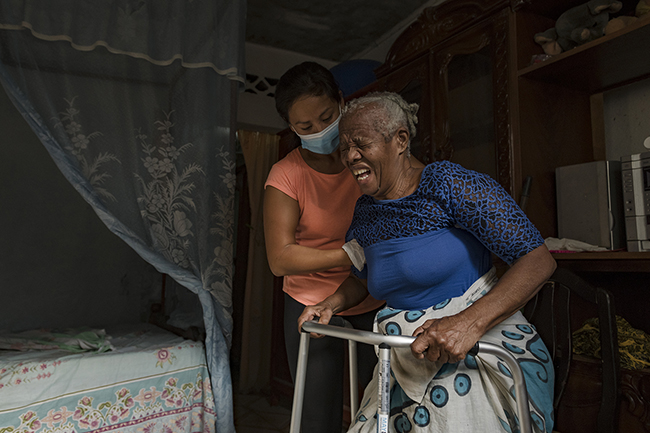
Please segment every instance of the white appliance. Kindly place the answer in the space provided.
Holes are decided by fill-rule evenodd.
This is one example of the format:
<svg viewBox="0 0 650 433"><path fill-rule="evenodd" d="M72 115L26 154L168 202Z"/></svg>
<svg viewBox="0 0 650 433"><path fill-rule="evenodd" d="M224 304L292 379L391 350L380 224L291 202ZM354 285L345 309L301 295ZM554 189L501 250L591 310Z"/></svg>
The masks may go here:
<svg viewBox="0 0 650 433"><path fill-rule="evenodd" d="M628 251L636 252L643 251L650 251L650 170L650 152L646 152L622 157L621 158L624 207L627 247Z"/></svg>
<svg viewBox="0 0 650 433"><path fill-rule="evenodd" d="M558 237L577 240L612 250L625 247L625 226L623 212L621 178L621 163L617 161L597 161L556 168L556 184L558 227Z"/></svg>

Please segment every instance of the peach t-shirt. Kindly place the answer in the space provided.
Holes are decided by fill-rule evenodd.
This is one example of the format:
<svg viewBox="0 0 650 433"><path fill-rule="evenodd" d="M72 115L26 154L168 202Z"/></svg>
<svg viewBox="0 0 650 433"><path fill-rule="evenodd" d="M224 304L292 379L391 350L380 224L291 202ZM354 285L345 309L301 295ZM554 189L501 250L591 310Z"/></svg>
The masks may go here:
<svg viewBox="0 0 650 433"><path fill-rule="evenodd" d="M303 246L321 249L332 249L341 248L344 243L345 236L351 222L356 201L361 194L358 186L351 173L346 169L337 174L324 174L313 169L305 162L297 148L273 166L269 174L265 185L274 187L298 202L300 211L298 224L295 235L296 243ZM305 305L316 304L335 292L349 274L350 267L339 267L316 273L284 276L283 290L295 300ZM346 311L342 315L360 314L377 308L384 303L369 296L362 303Z"/></svg>

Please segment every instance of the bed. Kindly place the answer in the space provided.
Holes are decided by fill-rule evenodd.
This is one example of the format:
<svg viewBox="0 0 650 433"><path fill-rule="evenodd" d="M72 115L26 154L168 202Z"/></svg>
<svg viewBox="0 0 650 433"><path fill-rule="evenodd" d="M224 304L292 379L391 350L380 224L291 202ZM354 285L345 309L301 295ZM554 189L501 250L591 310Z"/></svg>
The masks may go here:
<svg viewBox="0 0 650 433"><path fill-rule="evenodd" d="M106 329L106 341L103 347L86 348L86 352L76 353L55 349L21 351L13 350L0 350L0 433L134 432L140 433L215 432L215 407L206 362L205 350L202 343L182 338L149 324Z"/></svg>

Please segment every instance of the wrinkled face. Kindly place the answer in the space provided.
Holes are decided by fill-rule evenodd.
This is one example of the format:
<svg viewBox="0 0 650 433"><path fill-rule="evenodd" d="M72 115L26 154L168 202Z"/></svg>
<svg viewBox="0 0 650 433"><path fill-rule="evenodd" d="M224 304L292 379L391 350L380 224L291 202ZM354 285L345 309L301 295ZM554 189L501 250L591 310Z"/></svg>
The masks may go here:
<svg viewBox="0 0 650 433"><path fill-rule="evenodd" d="M382 114L377 110L368 107L342 119L339 128L341 158L343 163L353 174L362 192L379 200L399 198L396 192L403 162L401 155L405 147L400 143L405 137L398 132L387 142L374 126L381 118ZM408 133L405 138L408 140Z"/></svg>
<svg viewBox="0 0 650 433"><path fill-rule="evenodd" d="M336 120L340 114L340 102L332 99L326 95L318 96L306 96L296 100L288 110L288 121L295 132L301 135L305 135L314 134L320 132Z"/></svg>

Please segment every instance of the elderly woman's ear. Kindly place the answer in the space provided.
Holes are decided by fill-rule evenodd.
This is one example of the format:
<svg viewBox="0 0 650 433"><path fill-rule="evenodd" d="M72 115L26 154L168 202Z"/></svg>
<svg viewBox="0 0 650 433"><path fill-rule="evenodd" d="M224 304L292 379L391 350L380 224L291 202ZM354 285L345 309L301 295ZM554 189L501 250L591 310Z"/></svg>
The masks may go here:
<svg viewBox="0 0 650 433"><path fill-rule="evenodd" d="M407 151L409 146L410 134L406 128L402 127L397 130L396 135L396 140L398 147L400 155Z"/></svg>

